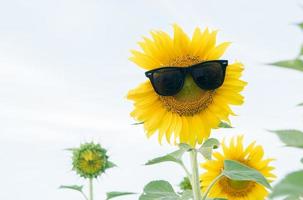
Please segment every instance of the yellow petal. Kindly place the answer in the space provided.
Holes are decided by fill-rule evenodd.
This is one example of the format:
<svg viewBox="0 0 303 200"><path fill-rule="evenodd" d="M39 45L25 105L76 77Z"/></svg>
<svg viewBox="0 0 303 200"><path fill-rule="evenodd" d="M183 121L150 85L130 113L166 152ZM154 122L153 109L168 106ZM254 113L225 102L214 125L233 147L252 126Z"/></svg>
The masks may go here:
<svg viewBox="0 0 303 200"><path fill-rule="evenodd" d="M174 48L178 56L182 56L187 54L185 53L188 53L188 49L189 43L190 42L189 38L177 24L175 24L173 25L174 31Z"/></svg>
<svg viewBox="0 0 303 200"><path fill-rule="evenodd" d="M134 50L132 50L133 57L130 58L131 62L132 61L141 67L147 70L150 70L156 68L158 66L160 66L160 63L155 60L151 57L138 51Z"/></svg>
<svg viewBox="0 0 303 200"><path fill-rule="evenodd" d="M226 42L222 43L210 51L208 55L205 56L205 59L208 60L216 60L220 58L225 52L227 48L228 48L231 43L229 42Z"/></svg>

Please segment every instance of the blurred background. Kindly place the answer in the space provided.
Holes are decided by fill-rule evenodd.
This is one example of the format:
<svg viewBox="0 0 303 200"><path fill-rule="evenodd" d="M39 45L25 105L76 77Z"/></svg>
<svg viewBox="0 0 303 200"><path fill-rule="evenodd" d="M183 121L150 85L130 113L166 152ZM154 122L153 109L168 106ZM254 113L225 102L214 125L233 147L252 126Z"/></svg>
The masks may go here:
<svg viewBox="0 0 303 200"><path fill-rule="evenodd" d="M148 35L150 30L161 29L172 33L172 23L179 23L187 33L191 34L195 27L219 29L219 41L229 41L234 42L223 57L232 61L237 59L243 62L246 68L243 79L249 83L243 94L246 98L245 105L234 109L239 116L231 118L234 129L214 131L214 136L221 138L244 133L247 142L254 140L263 145L266 151L266 155L277 159L274 163L278 177L299 168L299 152L291 148L284 148L276 136L266 130L293 128L303 129L303 109L295 106L303 100L303 74L266 65L272 62L293 57L298 53L303 34L294 24L303 20L302 2L298 0L279 1L271 0L264 1L260 0L251 1L235 0L226 1L212 0L193 0L189 1L175 0L134 0L130 1L80 0L12 0L8 1L0 0L0 189L0 199L13 200L24 199L39 200L68 199L81 200L81 196L73 191L57 190L61 184L84 184L83 180L77 177L71 169L70 152L63 149L77 146L81 143L93 141L100 142L108 151L112 161L119 165L99 178L95 187L96 199L105 199L105 192L114 190L140 192L145 184L152 179L167 179L176 186L184 177L183 170L172 164L167 163L156 166L144 166L145 161L174 150L174 147L166 144L159 146L156 138L146 139L142 126L133 126L134 121L129 115L133 105L125 99L126 92L145 80L144 71L128 60L130 49L138 49L137 43L143 35ZM122 199L137 199L133 195Z"/></svg>

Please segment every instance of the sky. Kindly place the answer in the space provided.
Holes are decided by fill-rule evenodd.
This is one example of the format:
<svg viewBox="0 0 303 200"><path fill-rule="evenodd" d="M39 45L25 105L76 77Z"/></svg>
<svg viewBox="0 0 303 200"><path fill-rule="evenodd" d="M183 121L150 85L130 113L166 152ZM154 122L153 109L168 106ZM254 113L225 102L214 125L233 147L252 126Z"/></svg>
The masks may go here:
<svg viewBox="0 0 303 200"><path fill-rule="evenodd" d="M233 0L228 1L212 0L152 0L113 1L97 0L12 0L8 1L0 0L0 163L0 199L13 200L25 199L38 200L69 199L80 200L81 196L77 192L58 190L59 185L86 184L85 180L77 177L71 169L71 154L63 149L77 146L81 143L93 141L98 142L107 149L111 160L119 166L111 169L96 181L96 199L104 199L106 191L130 191L140 193L144 185L152 180L162 179L169 180L175 187L181 180L185 173L179 167L169 163L156 166L143 166L147 160L175 150L173 146L165 144L160 146L155 138L147 139L141 126L133 126L134 121L129 115L133 104L125 99L127 91L145 80L144 71L128 60L131 49L138 49L137 43L152 30L162 30L172 33L172 24L177 23L190 35L197 26L203 28L208 27L219 30L219 41L231 41L232 45L224 56L225 59L234 60L238 59L246 65L243 79L249 83L243 94L246 99L244 106L234 108L238 116L230 118L235 129L214 131L214 137L220 138L243 134L247 143L254 140L263 145L267 156L275 158L276 173L280 179L287 173L300 167L299 157L303 153L291 148L286 148L269 130L296 128L303 130L303 109L295 106L303 100L303 74L295 71L273 67L266 64L271 62L296 57L302 41L302 33L294 24L303 20L302 2L295 0L284 1L280 0L257 0L253 1ZM137 199L136 195L122 198L126 200Z"/></svg>

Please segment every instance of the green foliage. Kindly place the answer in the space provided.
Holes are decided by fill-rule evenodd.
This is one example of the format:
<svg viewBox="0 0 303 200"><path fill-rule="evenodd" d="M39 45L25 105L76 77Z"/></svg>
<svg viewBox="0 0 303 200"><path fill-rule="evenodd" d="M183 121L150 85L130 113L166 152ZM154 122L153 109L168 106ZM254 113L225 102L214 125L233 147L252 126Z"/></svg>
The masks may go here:
<svg viewBox="0 0 303 200"><path fill-rule="evenodd" d="M198 151L204 156L204 158L208 159L208 160L212 159L212 153L213 149L215 149L219 147L220 143L217 139L214 138L210 138L206 140L201 146Z"/></svg>
<svg viewBox="0 0 303 200"><path fill-rule="evenodd" d="M301 59L297 58L292 60L287 60L271 63L271 65L274 65L280 67L292 69L296 70L303 71L303 61Z"/></svg>
<svg viewBox="0 0 303 200"><path fill-rule="evenodd" d="M179 185L179 186L182 191L191 190L192 190L192 186L190 181L188 177L184 177L180 184Z"/></svg>
<svg viewBox="0 0 303 200"><path fill-rule="evenodd" d="M68 189L77 191L82 192L83 192L83 185L62 185L58 188L61 189Z"/></svg>
<svg viewBox="0 0 303 200"><path fill-rule="evenodd" d="M270 189L272 188L266 179L260 172L245 165L236 161L230 160L225 160L224 163L224 169L222 173L225 176L233 180L240 181L253 181L258 183Z"/></svg>
<svg viewBox="0 0 303 200"><path fill-rule="evenodd" d="M285 200L297 200L302 199L303 195L303 171L293 172L289 174L273 188L273 193L271 194L271 198L279 197L283 196ZM276 131L271 131L278 135L281 141L288 146L299 148L303 148L303 132L296 130L278 130ZM298 55L295 59L276 62L271 64L280 67L292 69L297 70L303 72L303 45L301 45L300 51ZM300 29L303 30L303 22L297 24ZM303 102L297 105L299 106L303 106ZM301 160L303 164L303 157Z"/></svg>
<svg viewBox="0 0 303 200"><path fill-rule="evenodd" d="M192 190L186 190L183 192L182 193L180 200L189 200L193 199L193 194Z"/></svg>
<svg viewBox="0 0 303 200"><path fill-rule="evenodd" d="M124 192L112 191L114 192L109 192L105 195L107 196L106 199L107 200L114 198L123 196L128 195L132 195L136 193L128 192Z"/></svg>
<svg viewBox="0 0 303 200"><path fill-rule="evenodd" d="M61 189L67 189L77 191L81 193L86 200L88 200L87 196L84 194L83 190L83 186L81 185L62 185L58 188Z"/></svg>
<svg viewBox="0 0 303 200"><path fill-rule="evenodd" d="M270 64L276 66L285 68L292 69L296 70L301 71L303 72L303 62L302 58L303 54L303 45L302 45L299 53L297 57L293 59L280 61L272 63ZM298 24L298 25L301 30L303 30L303 22L301 23Z"/></svg>
<svg viewBox="0 0 303 200"><path fill-rule="evenodd" d="M179 149L175 151L164 156L158 157L148 161L145 165L151 165L160 163L165 162L174 162L180 164L182 164L182 160L181 159L183 155L185 152L190 150L192 148L189 145L185 144L180 144L179 147Z"/></svg>
<svg viewBox="0 0 303 200"><path fill-rule="evenodd" d="M271 195L271 198L282 197L286 197L286 199L293 200L299 200L301 196L302 198L303 196L303 170L301 170L299 171L293 172L289 174L276 185L273 189L273 191Z"/></svg>
<svg viewBox="0 0 303 200"><path fill-rule="evenodd" d="M278 136L282 142L288 146L300 148L303 148L303 132L302 132L298 130L277 130L275 131L271 131L278 135Z"/></svg>
<svg viewBox="0 0 303 200"><path fill-rule="evenodd" d="M191 193L190 191L187 191L180 195L175 192L173 188L169 182L162 180L158 180L160 181L153 181L147 184L144 188L143 193L139 198L139 200L188 200L192 198Z"/></svg>
<svg viewBox="0 0 303 200"><path fill-rule="evenodd" d="M218 126L220 128L233 128L231 125L225 122L221 121Z"/></svg>

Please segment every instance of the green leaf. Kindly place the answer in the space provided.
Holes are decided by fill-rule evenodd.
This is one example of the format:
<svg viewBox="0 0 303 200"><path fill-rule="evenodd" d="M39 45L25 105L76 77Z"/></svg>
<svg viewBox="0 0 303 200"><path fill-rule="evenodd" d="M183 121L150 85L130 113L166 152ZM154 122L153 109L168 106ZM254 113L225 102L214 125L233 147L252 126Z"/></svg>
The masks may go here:
<svg viewBox="0 0 303 200"><path fill-rule="evenodd" d="M145 165L151 165L160 163L165 162L174 162L180 164L182 163L182 161L181 159L183 155L185 152L190 150L192 148L189 145L185 144L180 144L179 147L180 149L173 152L164 156L158 157L148 161Z"/></svg>
<svg viewBox="0 0 303 200"><path fill-rule="evenodd" d="M210 138L206 140L198 150L203 156L205 158L209 160L213 159L212 158L212 153L213 149L215 149L219 147L220 143L217 139L213 138Z"/></svg>
<svg viewBox="0 0 303 200"><path fill-rule="evenodd" d="M105 195L107 196L106 199L107 200L117 197L128 195L132 195L136 193L129 192L125 192L111 191L113 192L109 192Z"/></svg>
<svg viewBox="0 0 303 200"><path fill-rule="evenodd" d="M274 131L270 131L278 135L279 139L288 146L300 148L303 148L303 132L302 132L298 130L278 130Z"/></svg>
<svg viewBox="0 0 303 200"><path fill-rule="evenodd" d="M275 66L287 68L291 69L300 70L298 71L303 71L303 61L299 59L295 59L293 60L289 60L281 61L269 64L271 65L275 65Z"/></svg>
<svg viewBox="0 0 303 200"><path fill-rule="evenodd" d="M220 128L233 128L231 125L225 122L221 121L218 126Z"/></svg>
<svg viewBox="0 0 303 200"><path fill-rule="evenodd" d="M142 195L139 198L139 200L181 200L180 196L177 194L175 192L173 188L169 182L162 180L158 180L160 181L153 181L149 183L144 187L144 191Z"/></svg>
<svg viewBox="0 0 303 200"><path fill-rule="evenodd" d="M182 149L184 152L189 151L193 148L189 145L184 143L182 143L178 145L180 149Z"/></svg>
<svg viewBox="0 0 303 200"><path fill-rule="evenodd" d="M303 165L303 158L300 159L302 160L300 160Z"/></svg>
<svg viewBox="0 0 303 200"><path fill-rule="evenodd" d="M302 31L303 29L303 22L297 24Z"/></svg>
<svg viewBox="0 0 303 200"><path fill-rule="evenodd" d="M258 171L243 164L236 161L230 160L225 160L224 162L224 166L223 175L233 180L240 181L251 181L256 182L270 189L271 187L270 185L264 176Z"/></svg>
<svg viewBox="0 0 303 200"><path fill-rule="evenodd" d="M275 198L277 197L284 196L288 197L288 199L294 198L294 200L297 196L298 200L300 196L303 197L303 170L301 170L299 171L293 172L289 174L277 184L275 186L271 195L271 198Z"/></svg>
<svg viewBox="0 0 303 200"><path fill-rule="evenodd" d="M193 199L193 194L192 190L186 190L183 192L182 193L180 200L188 200Z"/></svg>
<svg viewBox="0 0 303 200"><path fill-rule="evenodd" d="M69 189L78 191L82 193L83 189L83 185L62 185L58 188L61 189Z"/></svg>
<svg viewBox="0 0 303 200"><path fill-rule="evenodd" d="M285 198L282 200L301 200L300 196L290 195Z"/></svg>
<svg viewBox="0 0 303 200"><path fill-rule="evenodd" d="M302 103L300 103L296 106L303 106L303 101Z"/></svg>

